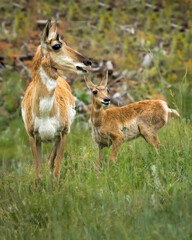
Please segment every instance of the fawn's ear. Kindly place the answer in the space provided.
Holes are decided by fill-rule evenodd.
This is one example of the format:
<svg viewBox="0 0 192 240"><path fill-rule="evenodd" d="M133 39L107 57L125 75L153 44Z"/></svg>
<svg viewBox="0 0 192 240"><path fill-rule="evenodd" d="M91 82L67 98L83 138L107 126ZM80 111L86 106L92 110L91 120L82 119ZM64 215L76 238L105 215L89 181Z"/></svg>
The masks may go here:
<svg viewBox="0 0 192 240"><path fill-rule="evenodd" d="M45 26L42 34L41 41L42 45L47 43L51 41L52 39L56 39L57 35L57 27L56 22L52 23L51 24L51 19L49 19L46 24L46 26Z"/></svg>
<svg viewBox="0 0 192 240"><path fill-rule="evenodd" d="M84 75L85 82L87 86L90 90L94 89L96 86L90 81L86 75Z"/></svg>
<svg viewBox="0 0 192 240"><path fill-rule="evenodd" d="M104 77L101 81L99 85L101 85L105 87L107 86L108 78L108 71L106 71L106 73Z"/></svg>

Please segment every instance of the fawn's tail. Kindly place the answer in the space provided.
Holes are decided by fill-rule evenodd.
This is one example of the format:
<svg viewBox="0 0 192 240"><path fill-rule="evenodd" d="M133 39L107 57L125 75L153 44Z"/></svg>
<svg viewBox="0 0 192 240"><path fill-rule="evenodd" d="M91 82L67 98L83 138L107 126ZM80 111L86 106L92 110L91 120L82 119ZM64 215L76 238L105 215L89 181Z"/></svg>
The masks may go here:
<svg viewBox="0 0 192 240"><path fill-rule="evenodd" d="M179 113L174 109L170 109L169 107L169 113L172 113L179 117L180 117Z"/></svg>

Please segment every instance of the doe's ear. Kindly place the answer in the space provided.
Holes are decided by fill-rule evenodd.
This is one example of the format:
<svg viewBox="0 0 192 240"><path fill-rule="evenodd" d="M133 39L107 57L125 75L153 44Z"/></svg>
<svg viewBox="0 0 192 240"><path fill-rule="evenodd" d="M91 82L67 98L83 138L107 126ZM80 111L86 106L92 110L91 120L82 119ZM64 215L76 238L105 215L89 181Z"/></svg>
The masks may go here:
<svg viewBox="0 0 192 240"><path fill-rule="evenodd" d="M49 35L49 31L51 27L51 19L49 19L46 24L43 30L42 37L41 36L41 41L42 43L46 43Z"/></svg>
<svg viewBox="0 0 192 240"><path fill-rule="evenodd" d="M99 85L106 87L108 80L108 71L107 69L105 76L104 77L101 81Z"/></svg>
<svg viewBox="0 0 192 240"><path fill-rule="evenodd" d="M53 39L56 39L57 35L57 27L56 22L52 23L51 24L51 20L50 18L47 22L45 27L44 28L41 39L41 43L45 44L46 43Z"/></svg>
<svg viewBox="0 0 192 240"><path fill-rule="evenodd" d="M86 75L84 75L84 79L87 86L90 90L94 89L96 86L90 81Z"/></svg>

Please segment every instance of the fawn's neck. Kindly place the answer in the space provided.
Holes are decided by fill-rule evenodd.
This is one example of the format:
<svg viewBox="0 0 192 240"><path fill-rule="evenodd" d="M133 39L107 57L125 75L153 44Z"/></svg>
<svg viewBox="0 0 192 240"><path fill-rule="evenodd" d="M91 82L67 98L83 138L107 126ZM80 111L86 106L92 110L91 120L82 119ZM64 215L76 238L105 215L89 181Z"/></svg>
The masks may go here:
<svg viewBox="0 0 192 240"><path fill-rule="evenodd" d="M104 113L103 106L98 104L98 102L97 104L93 98L92 102L91 117L91 119L93 126L97 127L101 126L103 114Z"/></svg>
<svg viewBox="0 0 192 240"><path fill-rule="evenodd" d="M42 53L40 48L39 47L33 61L33 80L35 83L35 93L33 99L33 111L36 116L40 117L44 116L45 118L58 111L53 109L55 105L55 91L57 84L58 73L57 73L56 69L52 68L50 63L50 59L43 58Z"/></svg>

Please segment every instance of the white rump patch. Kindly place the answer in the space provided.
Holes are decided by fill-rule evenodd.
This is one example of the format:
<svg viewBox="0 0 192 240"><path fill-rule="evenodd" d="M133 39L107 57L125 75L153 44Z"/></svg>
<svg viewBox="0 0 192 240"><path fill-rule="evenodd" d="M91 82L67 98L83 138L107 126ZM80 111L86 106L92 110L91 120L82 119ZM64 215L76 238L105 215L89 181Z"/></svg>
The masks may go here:
<svg viewBox="0 0 192 240"><path fill-rule="evenodd" d="M165 111L165 117L164 115L165 121L166 122L168 122L168 115L169 109L166 102L162 100L160 100L161 103Z"/></svg>
<svg viewBox="0 0 192 240"><path fill-rule="evenodd" d="M42 66L40 68L40 74L42 81L45 85L47 87L48 91L51 91L55 89L57 85L57 81L56 80L49 77L44 70Z"/></svg>

